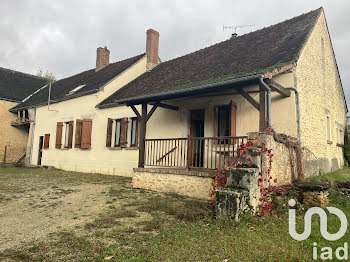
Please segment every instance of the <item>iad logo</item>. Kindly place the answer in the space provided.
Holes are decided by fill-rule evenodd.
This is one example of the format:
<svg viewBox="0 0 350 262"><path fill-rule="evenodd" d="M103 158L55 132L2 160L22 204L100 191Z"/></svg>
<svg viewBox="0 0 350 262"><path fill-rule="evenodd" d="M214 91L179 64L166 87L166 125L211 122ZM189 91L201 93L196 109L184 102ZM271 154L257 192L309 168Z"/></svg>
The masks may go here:
<svg viewBox="0 0 350 262"><path fill-rule="evenodd" d="M333 207L327 207L326 209L332 214L337 215L341 222L341 226L338 232L333 234L328 233L327 228L327 215L325 211L321 208L317 207L311 207L306 213L304 219L304 231L302 234L298 234L295 229L296 223L296 209L289 209L289 232L292 238L296 240L301 241L306 239L310 236L311 232L311 220L313 215L316 214L320 216L320 231L322 235L326 240L333 241L339 240L341 238L345 235L347 228L348 221L345 215L342 211L337 208ZM294 207L296 205L296 201L294 199L290 199L288 203L290 207Z"/></svg>
<svg viewBox="0 0 350 262"><path fill-rule="evenodd" d="M317 207L312 207L305 213L304 222L304 232L300 234L296 232L296 210L292 208L289 209L289 233L292 238L298 241L302 241L308 238L311 234L311 230L312 216L316 214L320 216L320 231L323 237L324 238L329 241L334 241L338 240L344 236L346 232L348 224L347 218L343 212L337 208L333 207L327 207L326 209L332 214L336 215L340 220L341 224L340 228L338 232L333 234L328 233L327 228L327 215L325 211L321 208ZM340 260L348 259L348 245L345 241L344 247L337 247L335 254L336 258ZM331 260L333 256L332 248L328 247L323 247L321 250L320 258L324 260L328 259ZM313 258L315 261L318 257L317 252L317 243L314 243L313 252ZM294 207L296 205L296 201L294 199L290 199L288 203L290 207ZM342 251L343 255L340 254Z"/></svg>

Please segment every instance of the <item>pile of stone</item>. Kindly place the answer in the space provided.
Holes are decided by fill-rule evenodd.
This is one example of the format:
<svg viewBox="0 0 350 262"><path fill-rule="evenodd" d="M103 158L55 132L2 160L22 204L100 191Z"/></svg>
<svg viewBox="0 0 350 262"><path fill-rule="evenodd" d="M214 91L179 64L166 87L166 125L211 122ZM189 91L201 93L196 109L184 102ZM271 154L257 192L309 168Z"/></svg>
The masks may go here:
<svg viewBox="0 0 350 262"><path fill-rule="evenodd" d="M329 183L315 182L302 182L297 185L297 186L301 192L302 196L302 200L303 204L310 206L317 206L322 208L326 208L327 207L329 203L329 198L328 200L329 193L328 191L331 186Z"/></svg>
<svg viewBox="0 0 350 262"><path fill-rule="evenodd" d="M335 183L337 184L336 185L340 192L344 195L348 197L350 197L350 182L343 182L339 181Z"/></svg>

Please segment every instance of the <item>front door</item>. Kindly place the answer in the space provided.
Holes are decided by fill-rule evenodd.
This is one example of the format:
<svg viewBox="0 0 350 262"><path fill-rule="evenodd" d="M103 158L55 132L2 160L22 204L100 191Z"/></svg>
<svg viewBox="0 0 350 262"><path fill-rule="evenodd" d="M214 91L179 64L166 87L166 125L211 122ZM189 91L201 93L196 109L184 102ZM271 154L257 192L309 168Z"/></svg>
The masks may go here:
<svg viewBox="0 0 350 262"><path fill-rule="evenodd" d="M43 146L43 136L40 136L39 139L39 147L38 156L38 160L37 164L40 165L41 165L42 158Z"/></svg>
<svg viewBox="0 0 350 262"><path fill-rule="evenodd" d="M195 138L190 142L189 153L190 167L203 167L204 151L204 140L200 139L195 139L204 137L204 125L205 111L204 109L200 109L198 110L191 110L190 113L190 134L191 138Z"/></svg>

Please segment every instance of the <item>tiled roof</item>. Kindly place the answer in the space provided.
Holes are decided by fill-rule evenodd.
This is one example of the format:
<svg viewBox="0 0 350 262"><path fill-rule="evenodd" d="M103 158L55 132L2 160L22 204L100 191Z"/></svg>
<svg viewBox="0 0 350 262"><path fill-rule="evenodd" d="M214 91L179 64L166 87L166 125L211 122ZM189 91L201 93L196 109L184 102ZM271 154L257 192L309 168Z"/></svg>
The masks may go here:
<svg viewBox="0 0 350 262"><path fill-rule="evenodd" d="M45 85L46 81L45 79L32 75L0 67L0 99L3 99L17 101L21 101L35 91L41 87Z"/></svg>
<svg viewBox="0 0 350 262"><path fill-rule="evenodd" d="M106 83L131 66L146 55L141 53L140 55L123 60L118 62L112 63L107 66L99 71L95 72L95 68L83 72L72 76L67 78L62 79L53 83L51 87L51 101L56 102L61 101L88 94L96 92ZM19 104L11 109L11 111L15 111L24 108L47 104L48 96L48 88L44 88L39 92L33 95L27 100ZM74 92L70 92L73 90L78 88L76 87L82 87Z"/></svg>
<svg viewBox="0 0 350 262"><path fill-rule="evenodd" d="M300 52L318 18L322 11L322 7L318 9L257 31L224 41L181 57L168 61L162 63L150 71L145 73L119 90L97 106L102 107L115 104L124 100L140 99L142 97L158 96L165 93L181 91L191 88L207 84L211 84L227 80L255 74L264 74L291 64L297 61Z"/></svg>

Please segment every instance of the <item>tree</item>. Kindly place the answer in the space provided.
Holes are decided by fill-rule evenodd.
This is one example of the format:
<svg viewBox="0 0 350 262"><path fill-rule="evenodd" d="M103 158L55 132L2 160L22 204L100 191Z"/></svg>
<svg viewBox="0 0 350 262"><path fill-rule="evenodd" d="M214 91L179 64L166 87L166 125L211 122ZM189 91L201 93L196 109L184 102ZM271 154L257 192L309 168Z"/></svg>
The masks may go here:
<svg viewBox="0 0 350 262"><path fill-rule="evenodd" d="M37 73L36 75L38 76L46 79L48 83L52 83L56 81L56 79L55 75L51 72L50 73L47 69L45 72L42 68L40 68Z"/></svg>
<svg viewBox="0 0 350 262"><path fill-rule="evenodd" d="M350 142L349 131L349 127L347 127L346 129L345 127L344 138L344 150L343 148L344 155L345 165L349 167L350 161Z"/></svg>

